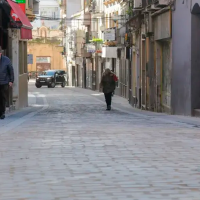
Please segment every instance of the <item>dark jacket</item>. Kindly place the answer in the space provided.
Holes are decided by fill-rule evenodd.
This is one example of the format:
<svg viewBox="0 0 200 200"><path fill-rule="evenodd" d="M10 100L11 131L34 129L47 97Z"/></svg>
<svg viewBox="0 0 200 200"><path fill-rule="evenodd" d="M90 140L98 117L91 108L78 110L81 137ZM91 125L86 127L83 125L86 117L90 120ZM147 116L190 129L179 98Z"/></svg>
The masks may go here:
<svg viewBox="0 0 200 200"><path fill-rule="evenodd" d="M10 82L12 82L13 84L14 80L14 72L12 64L9 58L5 56L1 56L0 63L0 85L5 85L9 83Z"/></svg>
<svg viewBox="0 0 200 200"><path fill-rule="evenodd" d="M115 81L113 75L114 74L109 73L111 74L103 75L103 76L101 80L101 85L103 89L103 93L107 93L105 94L109 93L114 92L115 88Z"/></svg>

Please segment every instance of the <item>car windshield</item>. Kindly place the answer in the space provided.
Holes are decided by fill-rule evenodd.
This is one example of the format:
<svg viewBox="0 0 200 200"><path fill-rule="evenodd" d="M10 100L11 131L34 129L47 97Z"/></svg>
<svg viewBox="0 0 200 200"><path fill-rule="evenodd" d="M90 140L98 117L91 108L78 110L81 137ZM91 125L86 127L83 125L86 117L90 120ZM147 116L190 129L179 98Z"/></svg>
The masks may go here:
<svg viewBox="0 0 200 200"><path fill-rule="evenodd" d="M48 75L50 76L54 75L55 72L53 71L46 71L42 74L44 75Z"/></svg>

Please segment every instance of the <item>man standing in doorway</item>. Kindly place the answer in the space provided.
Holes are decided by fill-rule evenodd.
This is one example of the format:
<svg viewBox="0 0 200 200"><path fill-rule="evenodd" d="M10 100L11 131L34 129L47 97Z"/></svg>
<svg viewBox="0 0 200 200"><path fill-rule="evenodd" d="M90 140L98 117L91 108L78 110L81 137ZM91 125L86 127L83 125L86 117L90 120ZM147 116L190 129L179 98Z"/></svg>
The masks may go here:
<svg viewBox="0 0 200 200"><path fill-rule="evenodd" d="M0 46L0 119L4 119L5 118L6 102L7 97L7 93L9 89L9 87L12 87L14 80L14 72L13 67L9 58L5 56L2 55L3 52Z"/></svg>

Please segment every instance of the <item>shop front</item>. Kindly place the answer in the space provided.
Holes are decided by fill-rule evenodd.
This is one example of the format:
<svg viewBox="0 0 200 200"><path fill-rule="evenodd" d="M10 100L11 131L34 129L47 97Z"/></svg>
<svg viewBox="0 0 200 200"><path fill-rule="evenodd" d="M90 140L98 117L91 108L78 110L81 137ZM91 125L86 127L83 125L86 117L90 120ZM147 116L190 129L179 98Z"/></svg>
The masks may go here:
<svg viewBox="0 0 200 200"><path fill-rule="evenodd" d="M4 55L8 56L11 60L13 65L15 77L15 81L12 90L11 88L8 95L9 97L8 106L9 108L13 107L13 108L17 109L28 106L28 95L27 72L27 40L32 38L32 26L29 21L25 14L22 10L18 4L13 1L9 0L5 1L2 0L0 6L0 13L1 17L0 18L0 48L4 50Z"/></svg>

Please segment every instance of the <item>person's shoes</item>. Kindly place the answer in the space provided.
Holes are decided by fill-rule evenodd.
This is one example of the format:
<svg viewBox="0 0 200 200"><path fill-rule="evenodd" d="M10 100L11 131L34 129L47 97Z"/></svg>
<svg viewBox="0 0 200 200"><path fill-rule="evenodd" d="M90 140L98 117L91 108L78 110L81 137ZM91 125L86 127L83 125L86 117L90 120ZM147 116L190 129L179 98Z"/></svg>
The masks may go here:
<svg viewBox="0 0 200 200"><path fill-rule="evenodd" d="M1 120L5 119L5 114L2 114L0 117Z"/></svg>
<svg viewBox="0 0 200 200"><path fill-rule="evenodd" d="M110 111L111 110L111 106L107 106L107 109L106 110Z"/></svg>

